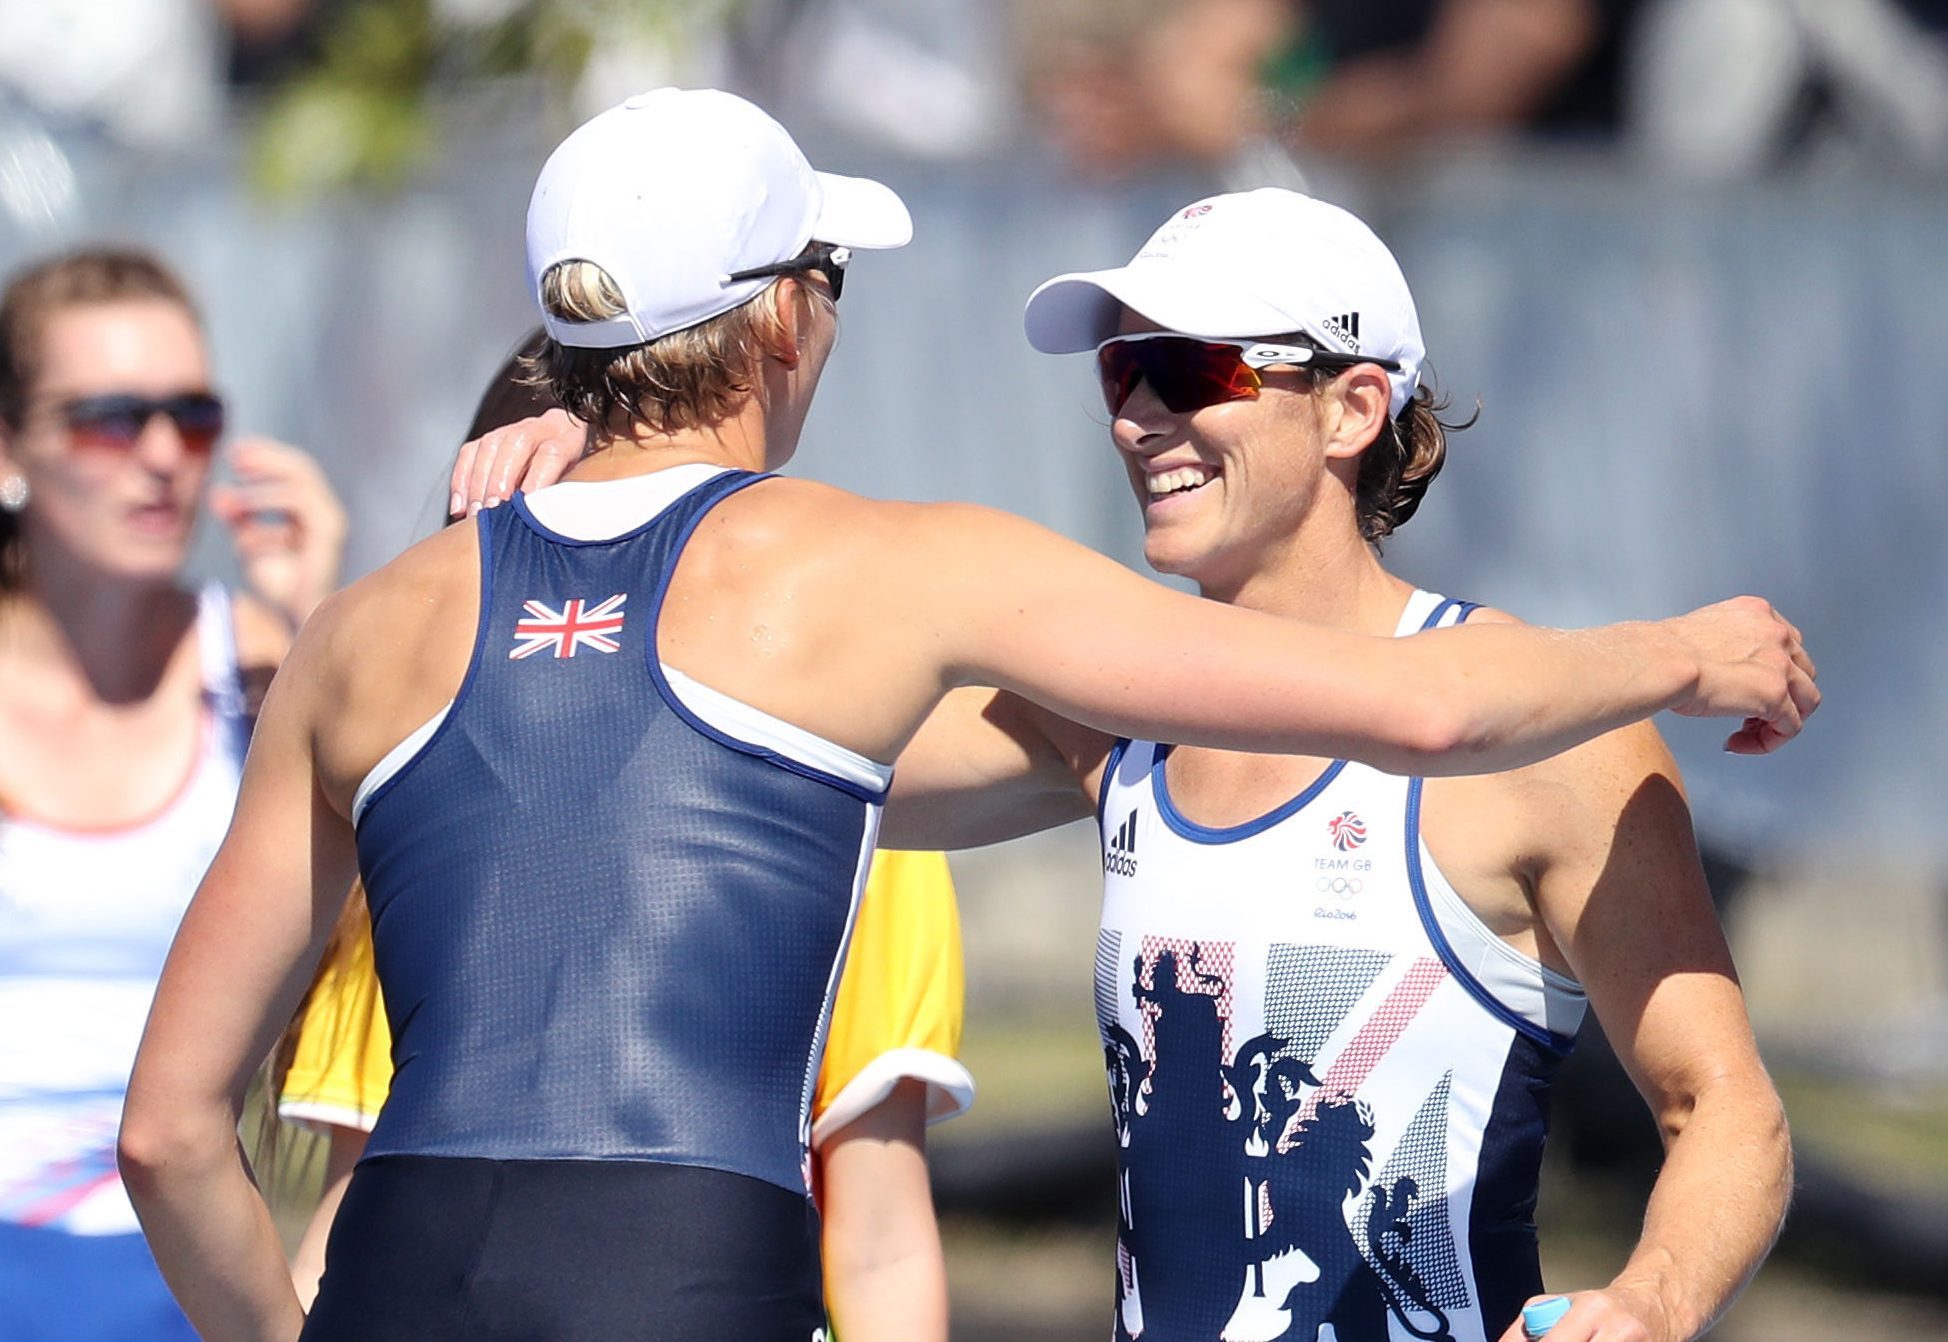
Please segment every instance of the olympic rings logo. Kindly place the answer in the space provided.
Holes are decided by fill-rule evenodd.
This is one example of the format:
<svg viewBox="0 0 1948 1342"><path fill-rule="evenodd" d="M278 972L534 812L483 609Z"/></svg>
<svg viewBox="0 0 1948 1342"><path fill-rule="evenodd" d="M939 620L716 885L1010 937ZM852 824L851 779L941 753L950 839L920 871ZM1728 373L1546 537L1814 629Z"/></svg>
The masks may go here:
<svg viewBox="0 0 1948 1342"><path fill-rule="evenodd" d="M1323 876L1316 881L1316 888L1320 893L1334 895L1346 899L1360 895L1363 891L1363 883L1360 879L1340 876L1327 877Z"/></svg>

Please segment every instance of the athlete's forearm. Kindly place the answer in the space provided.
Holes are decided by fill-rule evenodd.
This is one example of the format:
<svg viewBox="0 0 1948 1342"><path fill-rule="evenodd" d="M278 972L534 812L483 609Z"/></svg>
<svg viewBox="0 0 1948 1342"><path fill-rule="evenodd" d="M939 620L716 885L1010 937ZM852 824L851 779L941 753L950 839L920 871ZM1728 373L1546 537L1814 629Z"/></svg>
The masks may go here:
<svg viewBox="0 0 1948 1342"><path fill-rule="evenodd" d="M1697 693L1702 661L1667 622L1634 622L1573 631L1507 624L1465 626L1429 633L1417 650L1428 664L1409 676L1445 700L1452 715L1440 724L1439 749L1415 771L1426 774L1465 774L1495 772L1528 765L1665 709L1685 704Z"/></svg>
<svg viewBox="0 0 1948 1342"><path fill-rule="evenodd" d="M823 1192L821 1245L831 1319L844 1342L947 1342L948 1313L945 1272L925 1160L926 1086L915 1079L901 1081L889 1097L825 1141L819 1151Z"/></svg>
<svg viewBox="0 0 1948 1342"><path fill-rule="evenodd" d="M1298 753L1348 758L1399 774L1437 775L1497 772L1526 765L1665 708L1685 704L1697 686L1699 660L1660 625L1627 625L1571 633L1510 624L1444 630L1408 639L1368 637L1191 599L1169 608L1175 624L1175 645L1149 645L1088 630L1047 674L1009 684L1021 695L1113 735L1239 750Z"/></svg>
<svg viewBox="0 0 1948 1342"><path fill-rule="evenodd" d="M155 1259L178 1302L205 1342L293 1342L305 1320L269 1212L250 1175L232 1125L191 1135L144 1135L140 1123L125 1122L120 1154L123 1177Z"/></svg>
<svg viewBox="0 0 1948 1342"><path fill-rule="evenodd" d="M367 1132L334 1124L330 1130L324 1187L318 1204L292 1257L290 1267L293 1284L304 1308L308 1310L316 1296L324 1265L325 1249L333 1222L348 1186L354 1168L363 1153L367 1140Z"/></svg>
<svg viewBox="0 0 1948 1342"><path fill-rule="evenodd" d="M1785 1116L1774 1091L1761 1073L1757 1078L1719 1085L1702 1095L1667 1146L1667 1158L1649 1200L1643 1236L1610 1289L1651 1301L1667 1326L1659 1342L1689 1342L1710 1327L1738 1295L1768 1253L1780 1229L1790 1197L1792 1161Z"/></svg>
<svg viewBox="0 0 1948 1342"><path fill-rule="evenodd" d="M1108 734L1218 748L1347 757L1397 773L1490 773L1525 765L1663 709L1749 720L1728 745L1756 754L1792 737L1818 698L1795 630L1760 599L1746 597L1664 621L1566 633L1504 624L1436 631L1410 639L1372 637L1186 596L1137 579L1111 562L1028 526L975 511L931 513L929 534L909 537L917 549L935 545L948 579L900 600L961 616L929 646L950 683L995 685ZM964 563L970 552L994 557L979 567Z"/></svg>
<svg viewBox="0 0 1948 1342"><path fill-rule="evenodd" d="M924 849L974 847L1035 833L1092 815L1094 799L1079 787L1075 765L1047 734L1050 725L1065 729L1070 751L1106 755L1114 740L1063 721L1018 697L979 688L956 690L943 699L898 757L891 793L882 818L879 841L883 847Z"/></svg>
<svg viewBox="0 0 1948 1342"><path fill-rule="evenodd" d="M1407 673L1410 683L1421 684L1449 710L1435 739L1439 747L1415 772L1434 774L1493 772L1524 766L1682 701L1696 681L1697 663L1660 625L1627 624L1580 631L1564 631L1512 625L1465 627L1423 635L1409 651L1426 664Z"/></svg>
<svg viewBox="0 0 1948 1342"><path fill-rule="evenodd" d="M930 1236L889 1248L887 1255L868 1260L853 1256L828 1265L829 1315L842 1342L946 1342L948 1335L947 1288L937 1232Z"/></svg>

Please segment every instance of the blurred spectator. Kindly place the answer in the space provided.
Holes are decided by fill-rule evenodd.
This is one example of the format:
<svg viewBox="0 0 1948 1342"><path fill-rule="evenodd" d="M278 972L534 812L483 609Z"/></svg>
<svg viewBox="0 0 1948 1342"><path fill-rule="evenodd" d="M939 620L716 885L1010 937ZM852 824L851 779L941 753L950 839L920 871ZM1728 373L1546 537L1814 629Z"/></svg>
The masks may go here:
<svg viewBox="0 0 1948 1342"><path fill-rule="evenodd" d="M0 105L15 101L56 126L85 125L120 143L148 149L184 147L214 128L222 109L226 59L233 36L243 49L279 42L299 24L315 0L0 0Z"/></svg>
<svg viewBox="0 0 1948 1342"><path fill-rule="evenodd" d="M323 35L330 21L349 6L350 0L210 0L214 7L224 11L229 27L228 78L232 85L259 86L274 83L317 58L321 50Z"/></svg>
<svg viewBox="0 0 1948 1342"><path fill-rule="evenodd" d="M346 520L318 466L297 450L262 438L236 443L225 456L239 479L205 493L225 425L196 308L179 280L148 254L96 248L53 258L11 277L0 297L0 1023L0 1337L12 1342L172 1342L193 1337L154 1267L116 1170L114 1146L124 1090L157 976L179 919L230 821L254 709L295 628L335 584ZM192 529L205 502L229 533L250 595L178 584Z"/></svg>
<svg viewBox="0 0 1948 1342"><path fill-rule="evenodd" d="M705 43L714 64L701 62L702 82L738 88L792 126L837 131L865 143L924 158L960 158L995 147L1009 128L1012 94L1003 7L976 0L743 0ZM639 65L615 70L606 84L589 89L600 107L656 81Z"/></svg>
<svg viewBox="0 0 1948 1342"><path fill-rule="evenodd" d="M1020 7L1029 93L1060 149L1078 168L1112 177L1159 161L1188 160L1221 166L1268 129L1259 71L1290 38L1294 24L1283 0L1134 0L1125 6L1073 3Z"/></svg>
<svg viewBox="0 0 1948 1342"><path fill-rule="evenodd" d="M1609 134L1621 123L1621 52L1646 0L1398 0L1380 5L1352 0L1300 0L1289 7L1301 16L1299 39L1288 49L1282 69L1301 106L1295 132L1302 145L1337 153L1404 147L1441 134L1526 130L1554 134ZM1315 67L1323 74L1308 82L1307 71Z"/></svg>
<svg viewBox="0 0 1948 1342"><path fill-rule="evenodd" d="M1795 153L1833 149L1937 169L1948 161L1948 0L1654 0L1644 25L1632 89L1633 123L1641 154L1656 164L1690 176L1725 177L1750 174Z"/></svg>
<svg viewBox="0 0 1948 1342"><path fill-rule="evenodd" d="M1178 159L1221 164L1267 134L1302 152L1368 157L1395 155L1440 136L1520 130L1606 134L1620 124L1620 53L1644 0L1169 0L1118 26L1128 37L1114 38L1070 12L1032 20L1030 84L1059 144L1078 165L1113 174L1156 160Z"/></svg>

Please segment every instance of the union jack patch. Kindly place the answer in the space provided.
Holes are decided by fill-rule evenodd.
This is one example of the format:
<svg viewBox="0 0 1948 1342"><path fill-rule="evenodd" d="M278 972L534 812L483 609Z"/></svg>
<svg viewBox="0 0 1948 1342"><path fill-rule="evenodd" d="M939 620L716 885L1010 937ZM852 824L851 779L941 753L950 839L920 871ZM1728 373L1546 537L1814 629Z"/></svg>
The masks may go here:
<svg viewBox="0 0 1948 1342"><path fill-rule="evenodd" d="M508 653L511 660L525 659L539 652L551 650L556 658L572 657L578 649L585 648L604 653L618 653L620 646L613 636L621 631L624 621L623 607L627 594L617 594L591 607L583 599L569 599L558 610L538 600L523 602L529 617L518 620L515 630L516 646Z"/></svg>

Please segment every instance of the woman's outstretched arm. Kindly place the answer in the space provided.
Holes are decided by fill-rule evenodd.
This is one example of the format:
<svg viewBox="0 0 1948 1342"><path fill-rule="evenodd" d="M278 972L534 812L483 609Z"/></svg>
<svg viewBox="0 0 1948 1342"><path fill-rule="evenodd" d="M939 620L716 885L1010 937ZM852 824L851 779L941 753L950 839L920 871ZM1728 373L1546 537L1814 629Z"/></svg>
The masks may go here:
<svg viewBox="0 0 1948 1342"><path fill-rule="evenodd" d="M964 505L938 505L903 541L910 601L950 617L941 646L952 683L997 685L1105 733L1224 748L1347 757L1400 773L1432 775L1494 772L1527 764L1661 710L1744 720L1727 748L1764 754L1795 735L1820 698L1797 630L1761 599L1746 596L1667 620L1567 631L1512 625L1463 626L1402 640L1353 634L1191 597L1145 580L1112 561L1017 517Z"/></svg>

